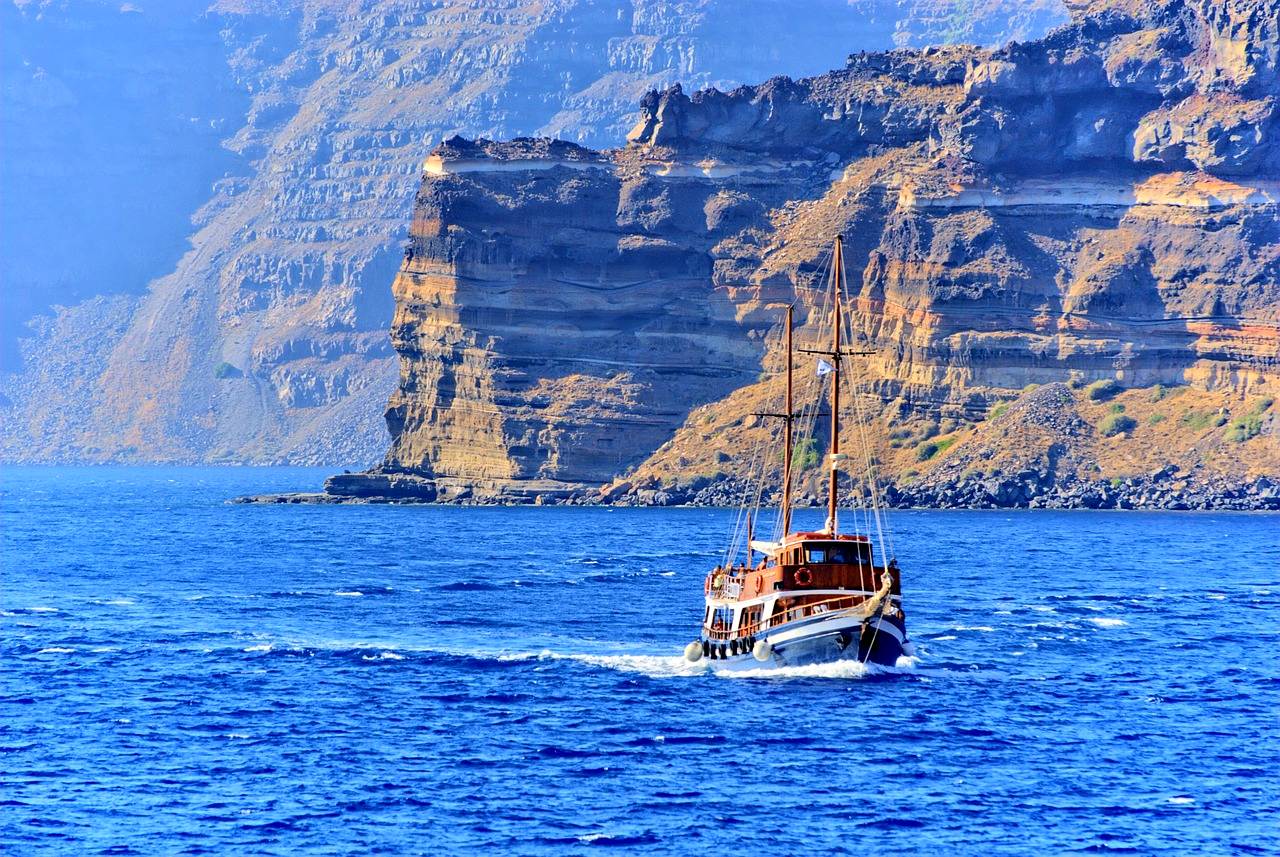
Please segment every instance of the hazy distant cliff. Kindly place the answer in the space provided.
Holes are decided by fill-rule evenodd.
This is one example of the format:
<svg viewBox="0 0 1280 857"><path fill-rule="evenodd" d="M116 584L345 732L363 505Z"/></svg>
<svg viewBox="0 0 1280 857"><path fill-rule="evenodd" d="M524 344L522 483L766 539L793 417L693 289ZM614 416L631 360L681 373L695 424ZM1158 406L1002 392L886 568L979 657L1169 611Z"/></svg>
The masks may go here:
<svg viewBox="0 0 1280 857"><path fill-rule="evenodd" d="M381 412L397 376L387 332L392 313L391 293L423 159L435 142L454 133L494 137L540 132L597 145L622 137L645 90L683 80L690 87L826 69L850 50L960 38L988 41L1041 32L1061 15L1055 0L986 2L975 11L949 0L802 0L681 0L417 2L413 0L193 0L161 4L20 2L0 7L5 32L3 277L8 311L1 332L7 352L30 314L43 313L20 367L1 384L0 455L9 460L312 462L374 461L386 447Z"/></svg>
<svg viewBox="0 0 1280 857"><path fill-rule="evenodd" d="M378 472L334 480L338 492L516 496L585 491L617 477L607 496L686 499L741 478L751 449L772 430L749 417L780 394L774 321L795 300L802 325L815 320L812 285L822 253L836 232L844 233L861 334L877 353L865 363L876 456L902 502L969 498L976 502L1111 505L1176 505L1193 496L1272 493L1280 472L1275 394L1280 388L1280 2L1169 0L1154 4L1080 3L1076 21L1044 38L996 49L954 48L855 54L844 69L817 77L690 94L677 87L648 95L627 147L599 152L532 141L478 145L453 140L437 149L416 201L410 254L397 277L394 335L402 376L388 412L392 448Z"/></svg>

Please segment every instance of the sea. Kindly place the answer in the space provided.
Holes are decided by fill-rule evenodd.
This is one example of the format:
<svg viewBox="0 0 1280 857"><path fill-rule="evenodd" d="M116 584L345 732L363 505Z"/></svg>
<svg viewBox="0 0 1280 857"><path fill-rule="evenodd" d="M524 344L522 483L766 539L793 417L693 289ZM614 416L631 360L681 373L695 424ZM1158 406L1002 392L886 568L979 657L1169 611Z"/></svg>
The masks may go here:
<svg viewBox="0 0 1280 857"><path fill-rule="evenodd" d="M7 855L168 854L732 854L1037 855L1064 854L1223 855L1280 853L1280 516L1259 514L1017 511L903 511L889 517L916 657L882 670L851 664L729 673L681 659L701 620L704 575L720 558L735 522L732 510L405 506L229 505L238 494L317 489L326 471L277 468L102 468L5 468L0 475L0 851ZM801 511L799 526L818 526L818 512Z"/></svg>

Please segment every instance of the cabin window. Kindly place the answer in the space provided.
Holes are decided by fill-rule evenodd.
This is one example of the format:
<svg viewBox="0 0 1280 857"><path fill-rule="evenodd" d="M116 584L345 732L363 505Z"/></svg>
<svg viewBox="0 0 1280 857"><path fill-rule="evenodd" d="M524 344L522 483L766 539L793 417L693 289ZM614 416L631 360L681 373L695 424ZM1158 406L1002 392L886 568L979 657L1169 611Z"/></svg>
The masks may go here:
<svg viewBox="0 0 1280 857"><path fill-rule="evenodd" d="M870 552L869 545L857 543L833 543L822 545L807 545L803 551L805 564L825 563L842 564L867 564L870 560Z"/></svg>
<svg viewBox="0 0 1280 857"><path fill-rule="evenodd" d="M833 563L843 563L845 564L858 562L858 552L855 545L838 545L831 548L829 552L829 561Z"/></svg>
<svg viewBox="0 0 1280 857"><path fill-rule="evenodd" d="M729 608L717 608L714 614L711 626L713 630L722 631L727 631L732 627L733 621L733 611Z"/></svg>

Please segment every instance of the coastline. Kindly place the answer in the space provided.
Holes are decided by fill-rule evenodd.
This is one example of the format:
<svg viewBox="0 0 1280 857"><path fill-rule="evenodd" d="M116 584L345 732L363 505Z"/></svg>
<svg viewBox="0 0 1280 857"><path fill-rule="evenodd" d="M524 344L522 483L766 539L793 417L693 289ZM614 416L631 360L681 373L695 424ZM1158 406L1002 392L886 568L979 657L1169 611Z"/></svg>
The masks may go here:
<svg viewBox="0 0 1280 857"><path fill-rule="evenodd" d="M1173 472L1166 472L1124 480L1070 481L1063 483L1043 483L1036 474L1016 474L1009 476L975 477L941 485L886 484L883 490L886 508L903 510L1018 509L1155 511L1215 511L1280 512L1280 481L1262 477L1244 484L1187 484ZM658 486L637 488L626 483L611 488L583 488L577 491L559 490L550 494L512 492L488 494L456 493L342 494L324 491L255 494L231 498L228 503L247 505L301 504L325 505L550 506L737 508L742 489L731 483L717 482L701 486ZM802 493L795 501L796 508L816 508L820 505L814 496Z"/></svg>

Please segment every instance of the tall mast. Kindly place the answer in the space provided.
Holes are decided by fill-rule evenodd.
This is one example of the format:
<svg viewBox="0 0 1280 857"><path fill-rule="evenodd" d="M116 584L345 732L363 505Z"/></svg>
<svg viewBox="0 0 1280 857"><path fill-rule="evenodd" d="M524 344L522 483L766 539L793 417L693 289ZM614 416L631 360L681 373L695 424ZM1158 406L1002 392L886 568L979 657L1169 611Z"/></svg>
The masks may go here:
<svg viewBox="0 0 1280 857"><path fill-rule="evenodd" d="M789 305L786 310L785 333L786 368L786 387L784 417L784 447L783 492L781 508L782 536L784 540L790 531L793 443L793 357L792 334L794 305Z"/></svg>
<svg viewBox="0 0 1280 857"><path fill-rule="evenodd" d="M827 532L833 535L837 533L838 524L837 517L838 468L839 456L839 401L841 361L841 287L843 275L842 266L842 235L836 235L832 273L833 303L832 377L831 400L830 455L829 459L830 475L827 526Z"/></svg>

